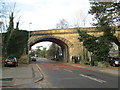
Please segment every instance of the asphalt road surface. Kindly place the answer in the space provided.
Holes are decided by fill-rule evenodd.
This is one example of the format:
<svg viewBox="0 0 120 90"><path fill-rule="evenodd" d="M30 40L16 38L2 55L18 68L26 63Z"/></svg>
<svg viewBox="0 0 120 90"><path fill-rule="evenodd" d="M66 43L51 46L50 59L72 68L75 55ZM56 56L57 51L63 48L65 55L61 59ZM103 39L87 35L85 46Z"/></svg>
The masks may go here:
<svg viewBox="0 0 120 90"><path fill-rule="evenodd" d="M52 86L48 88L118 88L118 77L116 76L103 73L98 72L96 71L97 72L90 70L89 70L79 67L72 66L61 63L56 62L49 60L47 60L37 59L37 62L36 62L38 66L42 69L42 73L43 72L45 76L48 81Z"/></svg>

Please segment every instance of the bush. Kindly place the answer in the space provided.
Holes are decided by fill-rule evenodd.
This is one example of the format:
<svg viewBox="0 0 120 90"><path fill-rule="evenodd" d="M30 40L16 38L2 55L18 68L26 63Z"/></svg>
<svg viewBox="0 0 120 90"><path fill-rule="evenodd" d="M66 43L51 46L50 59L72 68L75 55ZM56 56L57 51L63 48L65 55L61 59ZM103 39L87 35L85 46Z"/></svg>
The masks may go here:
<svg viewBox="0 0 120 90"><path fill-rule="evenodd" d="M9 56L13 56L19 58L26 52L27 52L27 46L28 42L27 44L28 38L28 32L26 31L21 30L17 30L13 31L11 38L9 34L8 36L9 32L6 33L4 37L5 37L3 43L4 47L3 45L3 54L5 57Z"/></svg>
<svg viewBox="0 0 120 90"><path fill-rule="evenodd" d="M29 60L29 59L28 55L24 55L20 57L18 63L21 64L28 64Z"/></svg>
<svg viewBox="0 0 120 90"><path fill-rule="evenodd" d="M94 62L94 66L98 66L98 61L96 59Z"/></svg>
<svg viewBox="0 0 120 90"><path fill-rule="evenodd" d="M98 66L101 67L109 67L111 65L107 62L98 62Z"/></svg>

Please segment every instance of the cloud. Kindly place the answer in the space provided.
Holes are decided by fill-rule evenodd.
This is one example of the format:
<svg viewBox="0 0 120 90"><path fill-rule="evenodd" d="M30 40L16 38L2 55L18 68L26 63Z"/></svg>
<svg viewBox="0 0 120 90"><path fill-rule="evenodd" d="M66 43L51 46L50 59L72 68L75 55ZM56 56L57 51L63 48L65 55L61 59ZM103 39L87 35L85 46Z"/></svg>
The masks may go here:
<svg viewBox="0 0 120 90"><path fill-rule="evenodd" d="M86 15L87 12L90 7L89 2L89 0L10 0L10 2L16 2L16 8L21 11L19 12L21 17L20 22L20 29L27 30L40 30L55 29L56 25L59 21L59 20L64 18L65 19L71 24L74 23L73 17L77 15L75 14L79 14L81 10L83 11L82 15ZM34 50L36 46L40 46L43 45L48 48L48 46L52 43L42 43L40 44L35 44L37 45L33 46ZM29 28L29 24L31 21L32 23ZM89 25L88 23L87 25Z"/></svg>
<svg viewBox="0 0 120 90"><path fill-rule="evenodd" d="M48 51L50 44L51 46L52 42L45 41L47 42L41 42L36 44L31 47L33 49L37 49L37 46L43 46L44 49L45 47Z"/></svg>
<svg viewBox="0 0 120 90"><path fill-rule="evenodd" d="M30 0L32 1L28 0L11 0L12 2L16 2L17 5L17 9L19 9L21 14L21 24L20 28L23 29L28 29L29 25L29 22L32 22L31 29L32 30L49 29L55 28L57 22L58 24L59 20L64 18L65 19L70 22L72 22L72 19L75 15L77 11L78 13L81 9L83 9L81 10L85 12L85 15L88 10L90 6L89 5L89 1L87 0Z"/></svg>
<svg viewBox="0 0 120 90"><path fill-rule="evenodd" d="M22 4L30 5L35 3L39 0L30 0L32 1L28 0L8 0L8 2L14 2Z"/></svg>

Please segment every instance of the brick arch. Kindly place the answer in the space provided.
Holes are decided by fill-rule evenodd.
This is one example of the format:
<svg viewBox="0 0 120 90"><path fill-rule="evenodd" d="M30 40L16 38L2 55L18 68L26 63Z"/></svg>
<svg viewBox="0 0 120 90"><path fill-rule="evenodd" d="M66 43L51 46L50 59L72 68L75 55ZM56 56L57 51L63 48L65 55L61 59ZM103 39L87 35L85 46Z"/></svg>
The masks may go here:
<svg viewBox="0 0 120 90"><path fill-rule="evenodd" d="M29 44L30 42L30 47L37 43L44 41L50 41L55 43L61 46L64 46L62 44L69 46L67 47L72 47L73 45L71 42L66 39L62 38L63 37L53 36L43 36L41 37L42 36L35 38L35 39L30 41ZM30 39L32 39L31 37Z"/></svg>
<svg viewBox="0 0 120 90"><path fill-rule="evenodd" d="M30 42L29 46L30 44L31 46L38 42L47 41L49 41L56 42L56 43L64 48L67 47L69 51L69 56L71 63L72 61L72 56L81 56L81 61L84 57L84 50L85 46L84 48L83 43L78 40L79 36L78 32L77 31L78 29L83 30L87 30L88 32L88 34L96 36L100 36L104 33L100 31L95 30L97 29L93 27L89 28L76 28L60 29L44 30L31 31L30 34L31 38L30 38L28 43ZM115 26L115 30L116 30L114 34L116 37L115 43L119 46L120 44L120 28L116 27ZM119 48L119 56L120 54L120 46Z"/></svg>
<svg viewBox="0 0 120 90"><path fill-rule="evenodd" d="M45 41L50 41L57 44L61 47L63 55L63 60L61 61L66 62L70 62L70 48L73 47L73 44L69 41L63 38L56 36L50 36L46 35L48 36L43 36L35 37L37 38L31 37L30 40L31 38L31 42L28 43L30 43L30 47L37 43ZM32 38L34 39L33 41Z"/></svg>

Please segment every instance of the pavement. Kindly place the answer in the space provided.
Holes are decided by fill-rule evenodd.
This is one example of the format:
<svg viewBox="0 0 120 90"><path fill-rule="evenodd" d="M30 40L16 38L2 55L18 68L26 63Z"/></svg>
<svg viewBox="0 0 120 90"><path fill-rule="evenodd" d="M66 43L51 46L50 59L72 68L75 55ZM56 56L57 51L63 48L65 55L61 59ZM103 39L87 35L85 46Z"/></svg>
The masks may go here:
<svg viewBox="0 0 120 90"><path fill-rule="evenodd" d="M22 64L17 67L3 67L2 70L2 79L0 79L0 82L2 82L2 86L0 86L0 87L5 88L39 88L43 87L43 85L41 86L39 82L43 80L44 77L41 75L43 75L39 69L37 68L36 64L28 64L30 65L26 64Z"/></svg>

